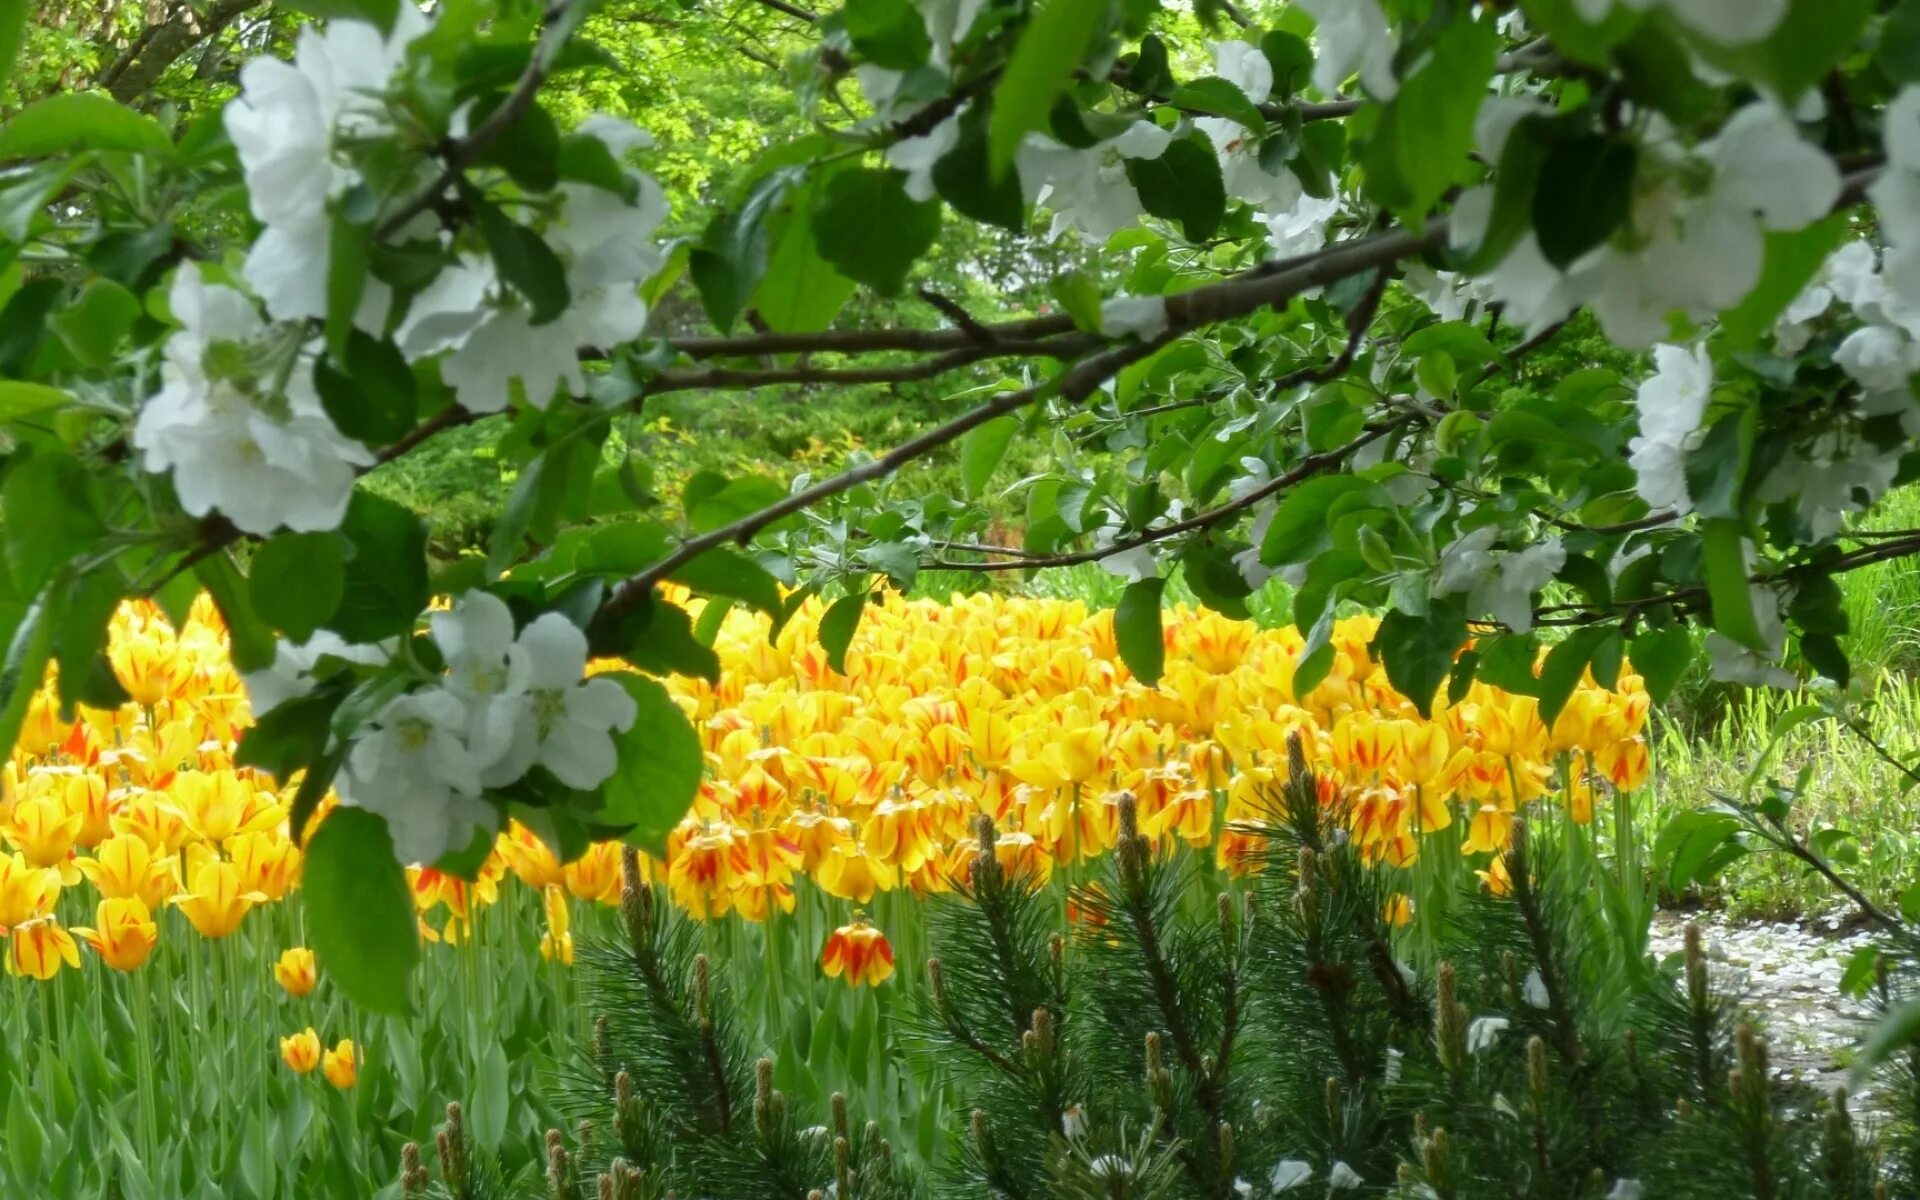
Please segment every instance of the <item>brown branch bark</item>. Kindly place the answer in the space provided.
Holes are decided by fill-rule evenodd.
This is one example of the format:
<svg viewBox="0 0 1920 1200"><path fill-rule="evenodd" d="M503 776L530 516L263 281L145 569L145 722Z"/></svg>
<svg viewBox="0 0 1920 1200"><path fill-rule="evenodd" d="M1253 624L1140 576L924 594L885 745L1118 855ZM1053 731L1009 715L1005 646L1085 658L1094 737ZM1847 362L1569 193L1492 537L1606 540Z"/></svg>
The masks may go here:
<svg viewBox="0 0 1920 1200"><path fill-rule="evenodd" d="M143 32L125 55L111 66L101 82L116 101L130 105L149 92L172 64L219 33L246 12L262 6L262 0L217 0L198 15L181 5L163 22Z"/></svg>

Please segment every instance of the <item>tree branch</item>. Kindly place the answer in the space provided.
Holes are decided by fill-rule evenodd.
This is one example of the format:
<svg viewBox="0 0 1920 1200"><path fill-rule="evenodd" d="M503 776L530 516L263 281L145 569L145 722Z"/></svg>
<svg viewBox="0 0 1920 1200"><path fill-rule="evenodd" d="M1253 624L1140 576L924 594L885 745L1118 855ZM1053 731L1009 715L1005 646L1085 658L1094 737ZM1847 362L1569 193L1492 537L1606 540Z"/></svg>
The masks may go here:
<svg viewBox="0 0 1920 1200"><path fill-rule="evenodd" d="M546 11L544 28L528 63L508 97L464 138L453 142L442 150L443 168L433 182L382 221L376 233L381 240L395 234L412 219L431 208L462 175L466 169L534 104L540 87L544 84L558 55L586 13L585 0L552 0Z"/></svg>
<svg viewBox="0 0 1920 1200"><path fill-rule="evenodd" d="M1268 481L1244 496L1169 525L1149 530L1106 546L1049 556L1042 556L995 547L979 547L979 551L1021 555L1006 561L974 563L938 560L922 563L922 569L984 572L1054 568L1094 562L1177 536L1209 528L1248 510L1268 498L1308 478L1340 464L1369 443L1411 422L1412 416L1402 416L1373 427L1342 446L1307 457L1286 472Z"/></svg>
<svg viewBox="0 0 1920 1200"><path fill-rule="evenodd" d="M750 388L781 384L892 384L926 380L990 358L1032 356L1071 359L1103 344L1092 334L1039 341L994 341L951 351L920 362L885 367L823 368L804 366L758 370L721 367L664 370L645 387L650 394L721 387Z"/></svg>
<svg viewBox="0 0 1920 1200"><path fill-rule="evenodd" d="M261 5L262 0L217 0L198 15L184 5L177 8L165 21L143 32L122 56L111 65L100 81L116 101L127 105L149 92L171 65L198 45L217 35L245 12Z"/></svg>

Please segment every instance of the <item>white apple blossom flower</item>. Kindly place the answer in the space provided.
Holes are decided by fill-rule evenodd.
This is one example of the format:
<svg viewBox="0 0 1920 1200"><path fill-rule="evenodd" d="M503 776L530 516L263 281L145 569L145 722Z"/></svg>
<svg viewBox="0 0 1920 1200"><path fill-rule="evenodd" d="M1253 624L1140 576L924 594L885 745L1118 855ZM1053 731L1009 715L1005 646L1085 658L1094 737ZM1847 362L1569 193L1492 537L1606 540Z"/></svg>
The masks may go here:
<svg viewBox="0 0 1920 1200"><path fill-rule="evenodd" d="M521 633L517 642L526 662L525 692L504 701L515 709L510 740L503 754L482 770L482 780L490 786L500 786L522 777L533 765L542 766L567 787L579 790L596 788L615 772L618 754L612 733L630 728L637 716L637 703L613 678L584 676L589 647L584 633L562 614L549 612L533 620Z"/></svg>
<svg viewBox="0 0 1920 1200"><path fill-rule="evenodd" d="M449 266L414 299L394 338L410 360L447 352L440 365L442 379L453 388L460 403L472 412L499 412L508 406L517 379L528 403L544 409L563 385L571 395L584 395L588 383L579 363L580 348L614 346L639 336L648 316L637 285L662 267L665 258L652 237L668 211L660 186L642 172L628 173L638 192L633 204L614 193L587 185L563 184L556 190L563 205L545 237L566 265L570 304L557 318L538 325L521 299L502 288L490 260L470 255ZM602 130L618 144L617 123Z"/></svg>
<svg viewBox="0 0 1920 1200"><path fill-rule="evenodd" d="M397 696L356 732L335 787L341 803L375 812L385 818L401 862L427 864L469 844L477 831L497 829L498 811L478 797L481 789L479 763L464 739L469 715L461 698L438 686Z"/></svg>
<svg viewBox="0 0 1920 1200"><path fill-rule="evenodd" d="M1679 21L1701 35L1722 44L1735 45L1758 41L1771 34L1786 14L1789 0L1573 0L1573 8L1589 23L1602 22L1616 7L1644 13L1658 2Z"/></svg>
<svg viewBox="0 0 1920 1200"><path fill-rule="evenodd" d="M1268 229L1270 246L1274 257L1285 258L1319 250L1325 243L1327 225L1339 211L1340 205L1337 195L1321 199L1302 197L1291 210L1266 215L1263 220Z"/></svg>
<svg viewBox="0 0 1920 1200"><path fill-rule="evenodd" d="M1615 1181L1604 1200L1641 1200L1643 1193L1643 1188L1638 1180L1620 1178Z"/></svg>
<svg viewBox="0 0 1920 1200"><path fill-rule="evenodd" d="M1084 1109L1079 1103L1068 1105L1062 1113L1061 1123L1063 1135L1072 1140L1077 1140L1086 1136L1087 1124Z"/></svg>
<svg viewBox="0 0 1920 1200"><path fill-rule="evenodd" d="M1495 1044L1501 1034L1505 1032L1511 1023L1507 1018L1489 1016L1477 1018L1469 1024L1467 1039L1467 1049L1470 1054L1477 1054Z"/></svg>
<svg viewBox="0 0 1920 1200"><path fill-rule="evenodd" d="M1336 1161L1329 1170L1329 1191L1357 1189L1363 1186L1364 1181L1360 1175L1343 1161Z"/></svg>
<svg viewBox="0 0 1920 1200"><path fill-rule="evenodd" d="M292 63L265 57L250 59L240 70L241 93L223 111L223 122L241 163L252 212L267 228L247 256L242 275L278 320L325 316L325 284L330 242L328 204L360 179L341 152L341 145L392 131L384 97L409 45L429 28L427 19L410 0L400 4L392 32L384 34L367 22L343 19L301 29ZM388 302L386 285L370 280L367 303L357 323L371 329Z"/></svg>
<svg viewBox="0 0 1920 1200"><path fill-rule="evenodd" d="M1687 157L1652 142L1643 146L1633 185L1633 199L1625 229L1572 266L1575 295L1584 295L1610 338L1625 346L1649 345L1666 333L1673 310L1698 318L1738 305L1759 280L1766 232L1797 229L1826 214L1838 199L1841 185L1837 167L1824 152L1801 138L1786 113L1771 103L1757 102L1739 109L1718 135ZM1702 167L1712 172L1704 191L1693 181Z"/></svg>
<svg viewBox="0 0 1920 1200"><path fill-rule="evenodd" d="M1916 343L1900 330L1883 325L1867 324L1851 332L1835 350L1834 361L1853 379L1871 391L1889 391L1905 389L1911 376L1920 370L1920 343Z"/></svg>
<svg viewBox="0 0 1920 1200"><path fill-rule="evenodd" d="M1215 61L1215 75L1234 85L1256 104L1265 101L1271 93L1274 82L1272 67L1264 52L1256 45L1242 40L1223 40L1210 43Z"/></svg>
<svg viewBox="0 0 1920 1200"><path fill-rule="evenodd" d="M1529 971L1523 982L1522 992L1525 1002L1531 1007L1544 1010L1551 1006L1551 998L1540 972L1537 968Z"/></svg>
<svg viewBox="0 0 1920 1200"><path fill-rule="evenodd" d="M1375 0L1300 0L1300 7L1314 17L1319 52L1312 77L1316 87L1327 96L1336 95L1343 80L1357 73L1365 90L1376 100L1387 101L1397 93L1398 81L1393 72L1394 41L1382 9Z"/></svg>
<svg viewBox="0 0 1920 1200"><path fill-rule="evenodd" d="M1685 475L1686 454L1698 444L1699 428L1711 395L1713 376L1711 359L1704 344L1688 350L1668 344L1654 347L1655 373L1641 383L1635 393L1640 432L1629 444L1629 463L1637 470L1636 490L1650 506L1683 514L1692 510Z"/></svg>
<svg viewBox="0 0 1920 1200"><path fill-rule="evenodd" d="M1123 160L1159 158L1171 141L1171 134L1148 121L1137 121L1120 135L1088 148L1068 147L1040 134L1029 134L1016 152L1015 166L1028 199L1047 206L1055 213L1049 237L1057 237L1067 229L1075 229L1090 242L1103 242L1119 230L1135 223L1145 212L1126 173Z"/></svg>
<svg viewBox="0 0 1920 1200"><path fill-rule="evenodd" d="M1471 614L1487 613L1515 632L1527 632L1533 625L1532 594L1550 581L1565 564L1565 549L1558 538L1550 538L1518 551L1498 552L1491 548L1500 535L1500 527L1487 524L1460 536L1442 552L1432 587L1436 596L1465 593Z"/></svg>
<svg viewBox="0 0 1920 1200"><path fill-rule="evenodd" d="M360 664L377 666L389 661L398 644L392 641L375 644L349 643L331 630L318 630L306 642L294 643L281 639L276 643L274 660L269 666L242 676L242 683L248 694L250 708L256 718L286 702L310 694L316 684L312 671L321 659L329 657Z"/></svg>
<svg viewBox="0 0 1920 1200"><path fill-rule="evenodd" d="M1089 1173L1098 1179L1109 1180L1125 1180L1131 1177L1133 1170L1131 1164L1119 1155L1108 1153L1094 1158L1089 1165Z"/></svg>
<svg viewBox="0 0 1920 1200"><path fill-rule="evenodd" d="M1269 1178L1269 1189L1277 1193L1291 1190L1310 1182L1314 1173L1310 1164L1302 1160L1292 1159L1283 1159L1276 1164Z"/></svg>
<svg viewBox="0 0 1920 1200"><path fill-rule="evenodd" d="M131 437L145 471L171 474L182 508L195 517L218 511L247 533L266 534L284 527L306 532L336 528L344 515L358 469L375 461L363 446L342 436L327 416L312 385L310 360L298 331L266 325L247 298L229 287L207 283L198 267L189 264L177 272L168 297L175 317L183 325L165 343L161 389L140 408Z"/></svg>
<svg viewBox="0 0 1920 1200"><path fill-rule="evenodd" d="M1133 336L1143 341L1150 341L1166 331L1169 319L1164 299L1158 296L1122 296L1108 299L1102 305L1100 312L1100 327L1103 334L1110 337Z"/></svg>

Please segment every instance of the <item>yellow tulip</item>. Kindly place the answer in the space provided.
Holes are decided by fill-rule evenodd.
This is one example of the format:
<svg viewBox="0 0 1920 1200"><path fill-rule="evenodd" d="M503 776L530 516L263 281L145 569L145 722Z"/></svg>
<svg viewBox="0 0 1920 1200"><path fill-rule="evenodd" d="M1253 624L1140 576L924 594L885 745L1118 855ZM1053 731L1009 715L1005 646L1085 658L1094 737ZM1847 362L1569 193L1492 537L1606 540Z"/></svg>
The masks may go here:
<svg viewBox="0 0 1920 1200"><path fill-rule="evenodd" d="M11 819L4 831L8 839L35 867L60 869L64 883L74 883L79 877L70 860L82 823L82 815L68 811L60 798L50 791L43 791L29 798L25 798L15 805Z"/></svg>
<svg viewBox="0 0 1920 1200"><path fill-rule="evenodd" d="M322 1070L328 1082L338 1089L344 1090L353 1087L357 1079L358 1065L354 1043L348 1039L341 1039L334 1048L326 1052L322 1060Z"/></svg>
<svg viewBox="0 0 1920 1200"><path fill-rule="evenodd" d="M830 935L823 949L821 961L823 971L830 978L845 976L849 986L878 986L894 973L894 956L890 943L880 931L863 919L835 929Z"/></svg>
<svg viewBox="0 0 1920 1200"><path fill-rule="evenodd" d="M125 972L136 970L146 962L157 942L157 928L147 905L137 897L105 898L98 903L96 914L96 928L75 928L74 933L86 940L103 962L113 969Z"/></svg>
<svg viewBox="0 0 1920 1200"><path fill-rule="evenodd" d="M321 1064L321 1042L316 1032L311 1026L302 1031L279 1039L281 1057L287 1066L297 1074L309 1074Z"/></svg>
<svg viewBox="0 0 1920 1200"><path fill-rule="evenodd" d="M9 935L8 971L13 974L28 976L41 981L49 980L65 966L80 968L80 958L74 938L51 917L44 917L23 925L14 926Z"/></svg>
<svg viewBox="0 0 1920 1200"><path fill-rule="evenodd" d="M43 917L51 912L61 886L59 872L31 865L21 853L0 854L0 933Z"/></svg>
<svg viewBox="0 0 1920 1200"><path fill-rule="evenodd" d="M284 950L273 968L274 978L284 991L296 998L305 997L313 991L317 983L317 964L314 952L307 947L292 947Z"/></svg>
<svg viewBox="0 0 1920 1200"><path fill-rule="evenodd" d="M1109 728L1107 721L1075 727L1038 730L1015 754L1010 770L1019 778L1034 786L1058 788L1087 781L1098 772Z"/></svg>
<svg viewBox="0 0 1920 1200"><path fill-rule="evenodd" d="M156 909L178 890L171 865L172 860L158 857L145 840L133 833L120 833L105 839L95 847L93 857L76 859L76 867L106 899L138 899L150 910Z"/></svg>
<svg viewBox="0 0 1920 1200"><path fill-rule="evenodd" d="M835 846L821 863L816 879L820 887L830 895L866 904L877 891L891 891L898 883L898 872L892 864L874 857L862 848L854 846Z"/></svg>
<svg viewBox="0 0 1920 1200"><path fill-rule="evenodd" d="M183 773L177 776L169 790L172 801L194 833L209 843L220 843L237 834L271 829L283 816L271 792L263 792L249 779L233 769Z"/></svg>
<svg viewBox="0 0 1920 1200"><path fill-rule="evenodd" d="M268 902L282 900L298 879L301 860L299 849L288 839L277 833L248 832L236 835L228 842L228 850L240 877L241 887L247 891L260 893Z"/></svg>
<svg viewBox="0 0 1920 1200"><path fill-rule="evenodd" d="M238 869L231 863L220 859L201 862L192 874L192 889L174 897L174 904L202 936L211 939L225 938L235 932L250 909L266 899L260 892L243 891Z"/></svg>

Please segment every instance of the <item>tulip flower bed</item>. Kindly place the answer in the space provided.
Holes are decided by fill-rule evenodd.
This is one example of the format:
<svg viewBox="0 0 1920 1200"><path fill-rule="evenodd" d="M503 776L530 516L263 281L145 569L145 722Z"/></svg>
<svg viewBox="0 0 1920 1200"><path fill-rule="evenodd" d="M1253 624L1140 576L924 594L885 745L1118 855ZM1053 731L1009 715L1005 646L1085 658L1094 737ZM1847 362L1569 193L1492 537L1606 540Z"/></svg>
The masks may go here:
<svg viewBox="0 0 1920 1200"><path fill-rule="evenodd" d="M924 958L923 896L965 884L979 815L994 819L1000 861L1060 894L1115 843L1122 796L1133 796L1144 835L1208 851L1213 890L1261 863L1259 825L1295 734L1324 782L1351 807L1350 837L1396 882L1391 916L1415 921L1472 870L1496 891L1506 886L1500 857L1517 808L1542 797L1585 824L1605 797L1615 823L1647 773L1646 696L1630 673L1609 689L1582 679L1549 730L1532 699L1478 683L1422 716L1367 656L1374 622L1355 616L1334 625L1324 679L1298 695L1299 635L1187 610L1168 613L1160 686L1142 687L1120 662L1111 615L1074 602L983 595L941 604L896 599L870 609L838 672L828 662L810 605L771 643L764 620L733 612L717 629L720 682L669 682L703 738L708 772L695 805L648 868L690 915L777 1054L782 1089L821 1100L834 1090L890 1098L902 1147L928 1146L943 1115L940 1080L902 1064L902 1025L887 1016L924 986L894 965ZM111 1177L127 1197L361 1195L394 1178L405 1141L430 1141L447 1100L465 1102L469 1137L513 1168L531 1168L539 1131L561 1122L552 1085L588 1047L591 1004L570 979L576 936L609 931L620 888L618 848L606 843L566 866L526 827L510 825L473 881L424 866L410 870L428 952L410 1018L368 1017L337 996L302 939L299 850L286 833L290 789L233 761L249 708L212 607L200 600L176 627L155 606L128 606L113 621L109 658L133 703L62 721L49 688L33 704L0 808L0 924L6 931L8 1010L0 1031L0 1178L6 1194L92 1195Z"/></svg>

